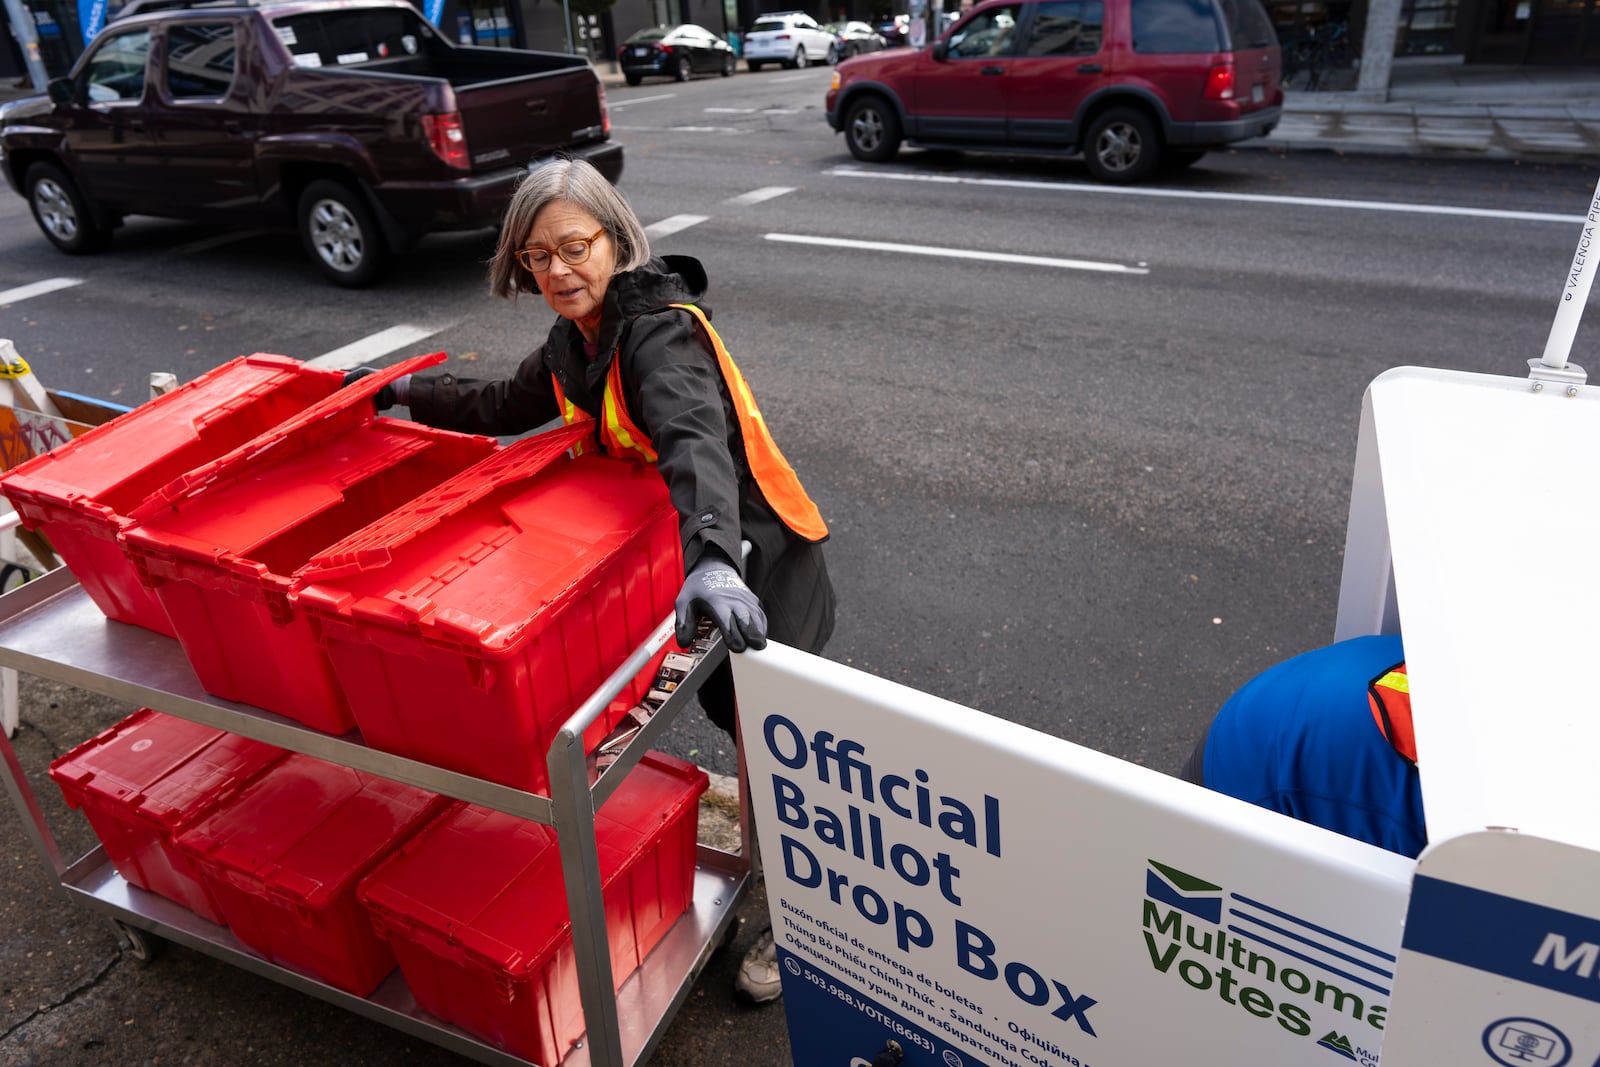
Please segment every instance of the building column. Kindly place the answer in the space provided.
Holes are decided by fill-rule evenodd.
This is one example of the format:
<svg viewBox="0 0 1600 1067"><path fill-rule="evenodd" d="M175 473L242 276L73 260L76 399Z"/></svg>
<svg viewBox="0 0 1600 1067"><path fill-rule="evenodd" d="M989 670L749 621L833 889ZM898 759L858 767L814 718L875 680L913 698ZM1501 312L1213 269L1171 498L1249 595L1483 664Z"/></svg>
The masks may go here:
<svg viewBox="0 0 1600 1067"><path fill-rule="evenodd" d="M1377 102L1387 101L1403 0L1368 0L1358 80L1355 94Z"/></svg>

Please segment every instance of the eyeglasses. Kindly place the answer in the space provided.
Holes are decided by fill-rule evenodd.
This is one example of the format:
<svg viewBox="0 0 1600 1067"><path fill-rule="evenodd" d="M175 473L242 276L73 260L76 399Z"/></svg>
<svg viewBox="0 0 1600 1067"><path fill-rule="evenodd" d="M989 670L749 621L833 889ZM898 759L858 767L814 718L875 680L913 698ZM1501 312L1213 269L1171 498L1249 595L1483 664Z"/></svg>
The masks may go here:
<svg viewBox="0 0 1600 1067"><path fill-rule="evenodd" d="M518 249L515 255L519 263L530 272L537 274L547 271L552 263L552 253L559 255L563 262L571 266L580 265L590 257L593 243L605 235L604 227L588 237L565 242L553 249L539 246L528 246Z"/></svg>

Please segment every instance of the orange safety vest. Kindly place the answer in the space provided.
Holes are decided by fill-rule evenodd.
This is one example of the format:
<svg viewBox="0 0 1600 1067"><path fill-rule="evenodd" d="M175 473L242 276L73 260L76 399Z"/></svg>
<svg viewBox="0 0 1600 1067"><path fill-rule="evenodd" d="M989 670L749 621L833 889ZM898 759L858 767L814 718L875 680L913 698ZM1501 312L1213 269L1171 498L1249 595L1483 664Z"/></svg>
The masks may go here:
<svg viewBox="0 0 1600 1067"><path fill-rule="evenodd" d="M672 304L693 314L713 345L721 374L732 398L742 434L748 467L766 500L790 530L812 542L820 542L829 536L827 526L792 468L778 448L745 381L721 339L701 309L692 304ZM618 456L633 455L653 464L658 456L648 436L629 417L624 400L619 353L614 353L602 400L601 419L597 431L606 453ZM593 419L586 411L571 402L555 379L555 393L566 425Z"/></svg>
<svg viewBox="0 0 1600 1067"><path fill-rule="evenodd" d="M1369 704L1377 726L1398 754L1414 765L1418 762L1412 719L1408 678L1405 663L1401 662L1370 682L1368 686Z"/></svg>

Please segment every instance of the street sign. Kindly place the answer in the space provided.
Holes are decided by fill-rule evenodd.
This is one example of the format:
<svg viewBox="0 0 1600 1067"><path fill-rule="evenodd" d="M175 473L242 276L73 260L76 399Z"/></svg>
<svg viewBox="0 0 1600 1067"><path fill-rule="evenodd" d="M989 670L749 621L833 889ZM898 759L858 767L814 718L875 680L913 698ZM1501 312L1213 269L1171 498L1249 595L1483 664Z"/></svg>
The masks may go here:
<svg viewBox="0 0 1600 1067"><path fill-rule="evenodd" d="M892 1039L904 1050L903 1067L1148 1067L1152 1064L1375 1064L1385 1022L1412 861L1111 757L788 648L770 644L765 651L734 656L743 742L796 1065L869 1063Z"/></svg>

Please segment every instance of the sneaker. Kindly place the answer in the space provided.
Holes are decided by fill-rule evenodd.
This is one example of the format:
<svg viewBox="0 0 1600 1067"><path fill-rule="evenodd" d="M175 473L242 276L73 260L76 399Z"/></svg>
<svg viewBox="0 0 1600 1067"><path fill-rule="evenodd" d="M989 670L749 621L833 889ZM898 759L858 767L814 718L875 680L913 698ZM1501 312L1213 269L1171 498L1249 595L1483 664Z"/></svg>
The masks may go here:
<svg viewBox="0 0 1600 1067"><path fill-rule="evenodd" d="M735 992L741 998L756 1004L771 1002L781 997L782 990L773 931L768 928L745 955L735 982Z"/></svg>

